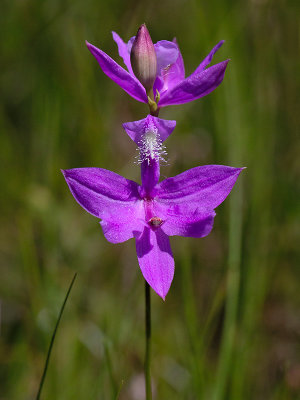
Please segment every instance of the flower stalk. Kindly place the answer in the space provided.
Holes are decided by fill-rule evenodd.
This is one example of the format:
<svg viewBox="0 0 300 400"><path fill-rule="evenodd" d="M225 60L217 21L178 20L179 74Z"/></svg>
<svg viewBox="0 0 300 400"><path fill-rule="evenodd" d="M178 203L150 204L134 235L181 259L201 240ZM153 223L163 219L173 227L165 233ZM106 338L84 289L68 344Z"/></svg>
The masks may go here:
<svg viewBox="0 0 300 400"><path fill-rule="evenodd" d="M145 335L146 339L145 344L145 365L144 363L145 380L146 400L152 400L151 376L151 299L150 286L145 280Z"/></svg>
<svg viewBox="0 0 300 400"><path fill-rule="evenodd" d="M157 117L158 117L159 113L159 109L158 104L160 97L158 90L156 90L156 95L154 99L153 87L147 92L148 98L148 103L150 114L151 115Z"/></svg>

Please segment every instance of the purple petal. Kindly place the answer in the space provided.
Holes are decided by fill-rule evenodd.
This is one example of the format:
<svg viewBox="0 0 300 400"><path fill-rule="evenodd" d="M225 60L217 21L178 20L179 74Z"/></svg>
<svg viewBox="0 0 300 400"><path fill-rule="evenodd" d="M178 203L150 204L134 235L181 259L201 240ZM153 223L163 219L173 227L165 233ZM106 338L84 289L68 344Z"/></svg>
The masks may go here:
<svg viewBox="0 0 300 400"><path fill-rule="evenodd" d="M164 40L158 42L154 45L157 57L157 75L153 88L155 94L157 90L162 94L165 91L170 87L174 86L175 82L178 83L177 76L177 65L176 65L178 58L182 58L178 47L177 43ZM182 77L179 81L183 79ZM174 67L171 66L174 65Z"/></svg>
<svg viewBox="0 0 300 400"><path fill-rule="evenodd" d="M185 72L183 59L177 43L175 38L172 43L176 44L178 51L178 56L176 61L162 70L161 75L163 82L163 87L159 89L160 88L157 89L161 92L171 89L185 79Z"/></svg>
<svg viewBox="0 0 300 400"><path fill-rule="evenodd" d="M141 191L140 193L143 198L152 198L153 196L153 190L158 182L159 181L160 173L160 165L159 160L158 160L154 158L149 158L148 160L144 160L141 165L141 178L142 184Z"/></svg>
<svg viewBox="0 0 300 400"><path fill-rule="evenodd" d="M199 65L196 69L191 75L192 76L199 73L205 69L207 65L209 65L211 62L214 55L219 49L223 44L225 41L223 40L219 42L211 51Z"/></svg>
<svg viewBox="0 0 300 400"><path fill-rule="evenodd" d="M131 39L128 43L126 43L124 42L117 33L113 31L112 33L113 39L116 43L118 47L118 51L120 56L123 60L128 70L131 75L134 75L132 69L130 59L130 53L132 45ZM129 42L130 44L130 45L128 44Z"/></svg>
<svg viewBox="0 0 300 400"><path fill-rule="evenodd" d="M136 247L138 260L143 276L148 283L157 294L164 299L168 292L174 275L174 261L168 236L159 228L155 231L146 226L141 236L136 237Z"/></svg>
<svg viewBox="0 0 300 400"><path fill-rule="evenodd" d="M156 95L157 91L161 94L166 90L164 87L164 80L162 76L157 76L153 86L153 91Z"/></svg>
<svg viewBox="0 0 300 400"><path fill-rule="evenodd" d="M178 44L176 38L174 38L172 42L176 44L178 51L178 57L175 63L176 65L177 71L177 75L180 80L183 80L185 77L185 70L183 58Z"/></svg>
<svg viewBox="0 0 300 400"><path fill-rule="evenodd" d="M164 40L157 42L154 46L157 58L157 67L158 75L159 75L161 70L167 67L172 64L177 60L179 51L178 52L178 48L176 44L172 42Z"/></svg>
<svg viewBox="0 0 300 400"><path fill-rule="evenodd" d="M177 85L170 90L165 91L161 97L159 104L158 102L159 107L170 105L180 104L195 100L204 96L208 94L216 88L222 81L224 77L225 71L229 60L227 60L206 69L198 74L193 75L187 78Z"/></svg>
<svg viewBox="0 0 300 400"><path fill-rule="evenodd" d="M186 213L189 210L204 210L211 211L224 201L232 189L239 175L243 168L236 168L220 165L208 165L206 166L196 167L186 171L174 177L168 178L158 184L155 189L156 197L159 203L164 203L169 206L179 205L185 207Z"/></svg>
<svg viewBox="0 0 300 400"><path fill-rule="evenodd" d="M77 202L89 213L104 220L101 223L105 235L108 240L114 243L121 242L133 237L133 231L141 229L142 222L144 218L144 211L138 190L138 184L108 170L97 168L76 168L62 171L71 192Z"/></svg>
<svg viewBox="0 0 300 400"><path fill-rule="evenodd" d="M105 214L104 219L99 223L102 227L104 235L109 242L114 243L120 243L128 240L134 237L133 232L142 232L145 224L144 220L145 216L143 202L140 200L133 204L127 205L126 207L120 206L110 208Z"/></svg>
<svg viewBox="0 0 300 400"><path fill-rule="evenodd" d="M152 131L156 132L159 135L162 142L166 140L168 136L172 133L176 125L176 121L170 120L165 120L149 115L144 119L132 122L124 123L123 127L131 139L138 145L139 145L143 135L147 132Z"/></svg>
<svg viewBox="0 0 300 400"><path fill-rule="evenodd" d="M177 204L172 206L168 204L160 204L157 200L155 207L156 215L164 221L161 228L168 236L179 236L200 238L206 236L211 232L213 225L215 213L214 211L202 209L198 207L192 210L183 204L181 205Z"/></svg>
<svg viewBox="0 0 300 400"><path fill-rule="evenodd" d="M98 62L101 68L106 75L115 82L130 95L137 100L141 102L147 103L148 100L145 89L139 81L132 75L114 61L114 60L101 50L87 42L86 43L88 48L94 56Z"/></svg>

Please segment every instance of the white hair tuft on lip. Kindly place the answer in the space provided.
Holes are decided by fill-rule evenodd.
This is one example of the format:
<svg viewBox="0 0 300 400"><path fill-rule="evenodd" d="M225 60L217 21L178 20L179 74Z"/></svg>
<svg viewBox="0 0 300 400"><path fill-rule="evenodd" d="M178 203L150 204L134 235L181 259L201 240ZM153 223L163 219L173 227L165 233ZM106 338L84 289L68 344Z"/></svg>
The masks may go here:
<svg viewBox="0 0 300 400"><path fill-rule="evenodd" d="M156 127L152 124L149 124L145 130L145 132L141 139L138 143L139 156L137 156L137 163L140 164L147 160L148 166L150 163L150 159L154 159L158 161L166 162L165 157L167 155L166 148L163 144Z"/></svg>

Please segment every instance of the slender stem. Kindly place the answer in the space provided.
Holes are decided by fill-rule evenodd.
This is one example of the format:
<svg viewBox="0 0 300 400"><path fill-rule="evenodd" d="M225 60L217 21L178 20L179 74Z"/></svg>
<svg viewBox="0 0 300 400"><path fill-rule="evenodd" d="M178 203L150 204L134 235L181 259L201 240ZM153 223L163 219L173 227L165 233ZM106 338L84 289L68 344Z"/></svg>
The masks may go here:
<svg viewBox="0 0 300 400"><path fill-rule="evenodd" d="M151 301L150 288L149 284L145 281L145 332L146 336L145 359L145 366L144 364L145 375L146 400L152 400L151 379L151 372L150 368L151 362Z"/></svg>
<svg viewBox="0 0 300 400"><path fill-rule="evenodd" d="M50 358L51 353L56 335L57 331L63 312L70 293L77 275L77 273L75 273L71 282L68 290L63 303L61 307L60 311L51 339L45 363L43 374L41 378L41 379L38 392L35 400L39 400L46 375Z"/></svg>

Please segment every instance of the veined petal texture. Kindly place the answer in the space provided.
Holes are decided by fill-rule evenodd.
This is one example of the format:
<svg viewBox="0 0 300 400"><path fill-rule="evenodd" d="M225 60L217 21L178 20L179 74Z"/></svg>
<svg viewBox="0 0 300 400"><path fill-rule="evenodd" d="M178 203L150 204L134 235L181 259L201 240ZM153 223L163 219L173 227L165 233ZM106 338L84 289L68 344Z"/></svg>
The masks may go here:
<svg viewBox="0 0 300 400"><path fill-rule="evenodd" d="M179 53L178 48L176 44L170 41L164 40L162 40L157 42L154 46L157 58L157 68L158 74L159 74L161 70L167 67L172 64L177 60Z"/></svg>
<svg viewBox="0 0 300 400"><path fill-rule="evenodd" d="M198 209L211 211L224 201L232 189L239 175L243 168L236 168L220 165L207 165L190 169L174 177L168 178L158 184L155 189L156 197L159 202L171 205L184 205L186 210L194 210Z"/></svg>
<svg viewBox="0 0 300 400"><path fill-rule="evenodd" d="M188 207L184 204L162 203L157 199L156 199L154 207L155 213L164 221L160 228L169 236L179 236L200 238L208 235L211 231L213 227L215 212L201 207L200 203L197 208Z"/></svg>
<svg viewBox="0 0 300 400"><path fill-rule="evenodd" d="M225 71L229 60L227 60L212 66L208 68L197 74L193 74L189 77L185 79L177 85L163 93L159 102L159 107L170 105L182 104L202 97L208 94L218 87L224 78Z"/></svg>
<svg viewBox="0 0 300 400"><path fill-rule="evenodd" d="M73 168L75 169L63 170L62 172L73 195L76 200L86 211L95 216L102 219L108 214L115 212L114 210L130 208L135 205L139 197L138 189L139 185L135 182L128 180L121 176L111 171L100 168ZM122 213L117 213L116 218L122 220Z"/></svg>
<svg viewBox="0 0 300 400"><path fill-rule="evenodd" d="M224 43L225 41L223 40L219 42L210 52L199 65L196 69L190 76L192 76L199 73L205 69L211 62L213 58L214 55Z"/></svg>
<svg viewBox="0 0 300 400"><path fill-rule="evenodd" d="M125 43L122 39L117 33L113 31L112 33L113 39L116 43L118 47L118 51L120 56L123 60L128 70L131 75L134 75L132 70L130 58L130 53L132 45L132 41L129 41L129 43Z"/></svg>
<svg viewBox="0 0 300 400"><path fill-rule="evenodd" d="M139 263L143 276L148 283L157 294L164 299L167 294L173 279L175 266L169 239L167 235L159 228L157 230L153 230L148 227L145 227L143 233L136 237L136 250Z"/></svg>
<svg viewBox="0 0 300 400"><path fill-rule="evenodd" d="M123 242L133 237L133 231L143 230L144 209L138 193L138 184L123 177L111 171L99 168L76 168L62 171L72 194L77 202L88 212L97 217L102 219L101 224L105 236L107 240L113 243Z"/></svg>
<svg viewBox="0 0 300 400"><path fill-rule="evenodd" d="M162 91L169 90L171 89L182 81L183 81L185 77L185 73L184 62L178 45L176 39L174 39L173 42L177 47L178 51L178 56L175 62L171 64L166 67L161 71L161 75L163 82Z"/></svg>
<svg viewBox="0 0 300 400"><path fill-rule="evenodd" d="M122 88L130 95L137 100L141 102L147 103L148 100L145 89L136 77L132 75L118 64L109 56L104 52L91 44L86 42L88 48L98 62L102 70L105 74Z"/></svg>

